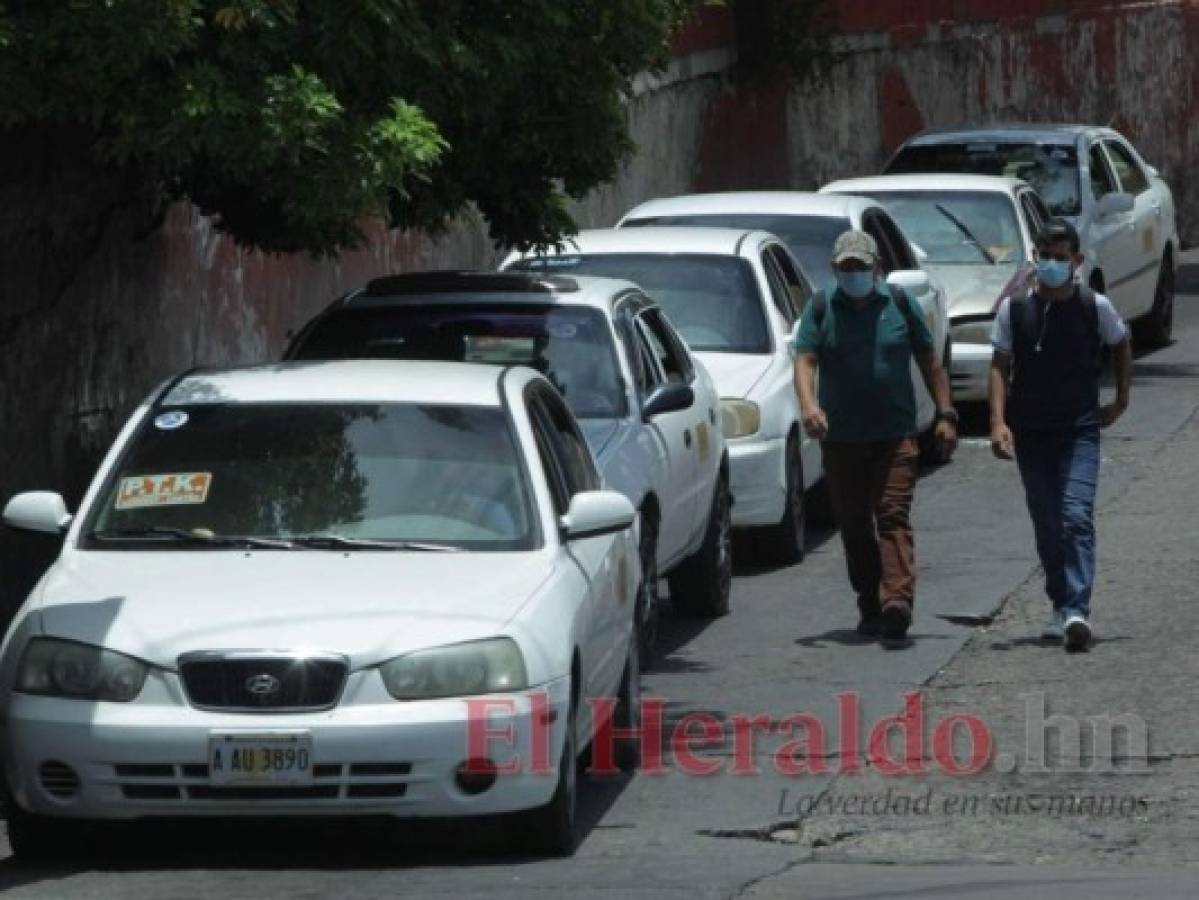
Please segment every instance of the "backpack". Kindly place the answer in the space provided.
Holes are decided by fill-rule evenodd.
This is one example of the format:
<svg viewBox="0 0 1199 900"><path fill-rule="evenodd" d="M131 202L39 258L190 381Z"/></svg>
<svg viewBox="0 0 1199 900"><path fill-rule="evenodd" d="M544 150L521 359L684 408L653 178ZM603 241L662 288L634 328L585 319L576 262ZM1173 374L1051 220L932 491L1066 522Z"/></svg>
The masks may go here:
<svg viewBox="0 0 1199 900"><path fill-rule="evenodd" d="M912 307L912 300L905 290L897 287L887 286L886 290L903 316L908 329L909 343L916 329L916 314ZM824 322L828 304L827 294L823 291L818 291L811 297L810 308L816 325L821 337L821 343L823 346L825 336L824 331Z"/></svg>
<svg viewBox="0 0 1199 900"><path fill-rule="evenodd" d="M1096 370L1101 374L1110 368L1111 358L1111 349L1103 342L1096 297L1096 292L1087 286L1078 285L1079 300L1088 312L1088 321L1091 326L1091 336L1094 346L1094 358ZM1030 302L1034 292L1030 290L1023 299ZM1015 327L1013 324L1013 335Z"/></svg>

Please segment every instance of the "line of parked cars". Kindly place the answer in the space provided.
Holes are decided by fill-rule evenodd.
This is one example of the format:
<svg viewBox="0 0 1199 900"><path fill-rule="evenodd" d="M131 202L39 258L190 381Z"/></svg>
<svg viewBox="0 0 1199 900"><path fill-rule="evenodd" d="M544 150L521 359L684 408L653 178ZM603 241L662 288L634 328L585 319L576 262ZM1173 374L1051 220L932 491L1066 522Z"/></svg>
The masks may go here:
<svg viewBox="0 0 1199 900"><path fill-rule="evenodd" d="M984 397L990 323L1002 299L1031 285L1035 234L1050 215L1073 217L1084 239L1084 280L1108 293L1149 343L1169 340L1178 239L1169 188L1118 133L1093 127L1016 128L924 134L903 145L880 177L834 182L819 192L745 192L656 199L630 210L613 229L585 232L553 252L511 255L497 272L432 272L382 277L340 298L300 330L278 364L181 374L156 388L126 422L74 514L56 492L21 493L3 511L6 525L63 539L62 552L17 614L0 648L0 738L10 843L23 857L67 853L79 822L164 816L291 815L514 816L510 834L537 852L569 854L576 844L577 759L607 726L639 727L641 665L652 657L666 580L675 614L714 618L730 611L733 529L752 531L756 545L781 565L803 559L808 491L821 479L820 448L804 435L792 383L791 338L812 296L831 287L831 245L844 229L861 228L877 240L887 281L916 298L961 401ZM637 765L636 742L621 741L614 756L624 768ZM922 430L935 411L915 370Z"/></svg>

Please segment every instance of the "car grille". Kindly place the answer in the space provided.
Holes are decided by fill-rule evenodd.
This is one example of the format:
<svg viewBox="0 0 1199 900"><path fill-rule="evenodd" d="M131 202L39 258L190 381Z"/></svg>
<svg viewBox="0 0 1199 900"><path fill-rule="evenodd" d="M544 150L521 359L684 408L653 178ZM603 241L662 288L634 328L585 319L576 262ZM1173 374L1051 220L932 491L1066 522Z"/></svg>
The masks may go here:
<svg viewBox="0 0 1199 900"><path fill-rule="evenodd" d="M180 659L180 674L190 702L198 708L253 712L321 710L332 707L336 702L347 677L348 665L345 658L331 655L311 656L255 656L235 654L196 654Z"/></svg>
<svg viewBox="0 0 1199 900"><path fill-rule="evenodd" d="M143 801L221 801L260 802L302 800L321 800L332 801L398 798L405 796L412 771L412 764L408 762L380 761L347 764L339 763L318 763L313 765L313 784L280 786L211 785L208 766L202 763L178 764L165 763L143 764L117 764L112 767L115 779L125 799Z"/></svg>

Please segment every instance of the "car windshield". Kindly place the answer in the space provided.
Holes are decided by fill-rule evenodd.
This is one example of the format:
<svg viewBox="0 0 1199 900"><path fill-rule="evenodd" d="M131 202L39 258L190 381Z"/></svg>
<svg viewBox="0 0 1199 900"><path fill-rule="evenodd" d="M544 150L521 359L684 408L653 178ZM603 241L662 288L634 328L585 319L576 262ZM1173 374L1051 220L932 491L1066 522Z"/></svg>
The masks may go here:
<svg viewBox="0 0 1199 900"><path fill-rule="evenodd" d="M477 301L461 303L420 302L412 305L340 310L320 320L292 356L297 359L381 358L459 361L530 366L545 375L559 390L577 418L621 418L627 415L627 403L610 325L601 311L583 307Z"/></svg>
<svg viewBox="0 0 1199 900"><path fill-rule="evenodd" d="M750 229L770 232L782 240L811 278L827 283L832 281L830 262L833 246L838 236L852 227L849 218L794 214L732 213L651 217L625 221L623 227L670 226L690 226Z"/></svg>
<svg viewBox="0 0 1199 900"><path fill-rule="evenodd" d="M1034 187L1054 215L1063 216L1078 216L1081 211L1079 164L1076 147L1066 144L969 141L915 145L903 148L887 167L886 174L929 173L956 173L1007 176L1023 179Z"/></svg>
<svg viewBox="0 0 1199 900"><path fill-rule="evenodd" d="M310 541L348 548L399 541L419 549L515 550L535 547L536 530L527 485L507 415L499 408L451 405L296 403L207 403L156 411L137 433L105 487L85 532L88 549L205 549L244 542L248 546L291 548Z"/></svg>
<svg viewBox="0 0 1199 900"><path fill-rule="evenodd" d="M634 282L655 299L692 350L762 354L770 352L770 342L762 301L749 263L737 257L699 254L590 254L532 258L519 261L512 267L527 270L620 278Z"/></svg>
<svg viewBox="0 0 1199 900"><path fill-rule="evenodd" d="M1026 255L1013 201L1008 194L995 191L888 191L869 194L886 206L909 239L927 254L929 263L952 265L1000 265L1013 266L1026 260Z"/></svg>

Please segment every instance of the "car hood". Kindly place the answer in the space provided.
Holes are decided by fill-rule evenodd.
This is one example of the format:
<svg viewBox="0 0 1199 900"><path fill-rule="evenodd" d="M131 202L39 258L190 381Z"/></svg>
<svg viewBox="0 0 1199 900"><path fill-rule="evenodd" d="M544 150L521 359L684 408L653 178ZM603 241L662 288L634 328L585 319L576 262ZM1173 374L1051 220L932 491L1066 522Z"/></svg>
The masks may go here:
<svg viewBox="0 0 1199 900"><path fill-rule="evenodd" d="M612 419L589 418L577 420L581 431L592 453L598 460L620 428L620 420Z"/></svg>
<svg viewBox="0 0 1199 900"><path fill-rule="evenodd" d="M774 357L768 354L748 354L713 352L704 351L694 354L708 370L720 397L735 398L746 398L752 390L767 372L772 364Z"/></svg>
<svg viewBox="0 0 1199 900"><path fill-rule="evenodd" d="M38 606L44 634L105 646L171 669L181 653L202 650L306 648L348 654L354 667L367 666L415 649L496 635L550 574L543 553L500 553L369 551L194 551L80 552L63 557L47 574Z"/></svg>
<svg viewBox="0 0 1199 900"><path fill-rule="evenodd" d="M953 318L992 314L997 302L1021 270L1011 266L929 265L928 269L937 277L946 292L949 316Z"/></svg>

